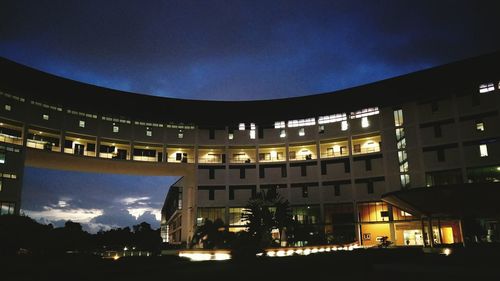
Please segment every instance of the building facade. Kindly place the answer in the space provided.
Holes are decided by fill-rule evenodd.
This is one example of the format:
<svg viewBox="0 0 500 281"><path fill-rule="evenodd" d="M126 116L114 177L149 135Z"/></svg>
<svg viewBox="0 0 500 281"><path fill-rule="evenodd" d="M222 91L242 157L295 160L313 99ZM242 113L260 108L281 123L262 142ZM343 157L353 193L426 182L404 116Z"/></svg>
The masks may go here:
<svg viewBox="0 0 500 281"><path fill-rule="evenodd" d="M111 90L57 77L2 59L0 65L3 74L0 78L0 194L1 214L18 214L21 206L21 191L24 166L148 175L173 175L183 177L170 189L162 213L162 237L166 243L189 243L196 227L208 220L221 219L232 232L245 228L240 215L251 196L263 190L273 189L290 202L294 219L310 233L332 243L357 241L364 246L376 245L381 236L387 236L398 245L421 245L427 243L456 243L462 240L461 223L452 217L445 217L425 226L419 217L381 200L384 194L401 190L457 184L477 184L500 181L500 52L337 92L289 99L239 102L195 101L154 97Z"/></svg>

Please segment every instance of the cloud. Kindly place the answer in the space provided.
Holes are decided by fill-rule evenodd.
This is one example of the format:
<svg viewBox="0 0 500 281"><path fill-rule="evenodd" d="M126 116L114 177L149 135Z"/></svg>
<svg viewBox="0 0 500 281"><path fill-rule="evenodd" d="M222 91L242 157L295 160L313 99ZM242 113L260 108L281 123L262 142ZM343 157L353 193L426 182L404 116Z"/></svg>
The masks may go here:
<svg viewBox="0 0 500 281"><path fill-rule="evenodd" d="M124 204L127 205L142 204L146 203L141 201L145 201L150 200L150 197L146 197L148 196L144 197L129 197L123 198L120 200L119 201Z"/></svg>
<svg viewBox="0 0 500 281"><path fill-rule="evenodd" d="M30 217L36 220L51 221L71 220L72 221L82 223L87 223L96 217L100 216L104 213L102 209L98 209L68 208L56 208L49 206L44 206L42 211L37 211L25 209L21 211Z"/></svg>

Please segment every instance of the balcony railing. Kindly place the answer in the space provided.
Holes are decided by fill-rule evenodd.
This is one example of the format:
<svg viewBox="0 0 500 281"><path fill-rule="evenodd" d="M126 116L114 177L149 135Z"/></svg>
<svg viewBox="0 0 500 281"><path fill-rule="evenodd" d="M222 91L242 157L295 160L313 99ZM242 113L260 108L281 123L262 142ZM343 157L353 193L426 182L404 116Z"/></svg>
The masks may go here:
<svg viewBox="0 0 500 281"><path fill-rule="evenodd" d="M380 146L373 146L375 147L371 147L363 148L355 150L353 148L353 154L365 154L369 153L380 152Z"/></svg>
<svg viewBox="0 0 500 281"><path fill-rule="evenodd" d="M18 137L5 134L0 134L0 142L10 143L18 145L22 145L23 143L23 141L21 137Z"/></svg>
<svg viewBox="0 0 500 281"><path fill-rule="evenodd" d="M329 151L321 154L321 158L327 158L340 157L344 157L349 155L348 151L340 152L333 151Z"/></svg>

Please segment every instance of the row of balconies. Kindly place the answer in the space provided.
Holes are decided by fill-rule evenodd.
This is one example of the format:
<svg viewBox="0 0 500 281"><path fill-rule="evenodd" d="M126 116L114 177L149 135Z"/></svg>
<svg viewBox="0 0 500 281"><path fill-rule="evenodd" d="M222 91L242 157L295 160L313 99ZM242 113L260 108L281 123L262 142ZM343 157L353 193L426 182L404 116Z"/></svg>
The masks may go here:
<svg viewBox="0 0 500 281"><path fill-rule="evenodd" d="M309 160L318 159L318 148L316 143L294 144L288 146L288 155L286 146L264 146L257 149L253 147L230 147L226 149L219 147L198 147L196 158L194 146L169 146L164 148L162 144L131 143L126 141L102 138L98 139L89 136L66 133L63 138L58 132L46 129L36 128L29 128L27 138L27 147L84 156L128 160L155 162L218 163L242 163L271 162ZM319 146L320 158L344 157L350 155L373 153L381 150L381 135L372 135L365 137L352 137L350 149L348 139L333 140L321 142ZM0 135L1 141L22 145L23 141L23 131L21 127L2 123Z"/></svg>
<svg viewBox="0 0 500 281"><path fill-rule="evenodd" d="M277 191L279 195L286 199L292 204L312 204L342 202L352 202L354 198L357 201L369 201L379 199L382 194L390 191L384 181L374 181L369 187L367 183L341 184L337 186L310 186L305 188L301 187L296 187L278 188ZM197 206L202 207L229 206L245 206L252 195L253 191L250 189L235 189L230 191L231 187L211 190L206 189L197 191Z"/></svg>

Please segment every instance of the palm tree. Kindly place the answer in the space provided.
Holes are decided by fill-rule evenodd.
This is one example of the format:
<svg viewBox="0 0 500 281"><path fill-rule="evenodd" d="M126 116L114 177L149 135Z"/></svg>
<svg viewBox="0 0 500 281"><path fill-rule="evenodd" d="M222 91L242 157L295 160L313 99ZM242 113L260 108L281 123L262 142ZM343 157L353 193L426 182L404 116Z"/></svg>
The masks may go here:
<svg viewBox="0 0 500 281"><path fill-rule="evenodd" d="M267 192L261 191L260 193L250 199L241 217L246 221L247 230L251 237L259 242L260 247L267 247L272 245L272 230L276 228L279 232L279 244L281 245L283 230L290 226L292 222L292 218L290 209L289 202L278 194L275 189L271 189Z"/></svg>

